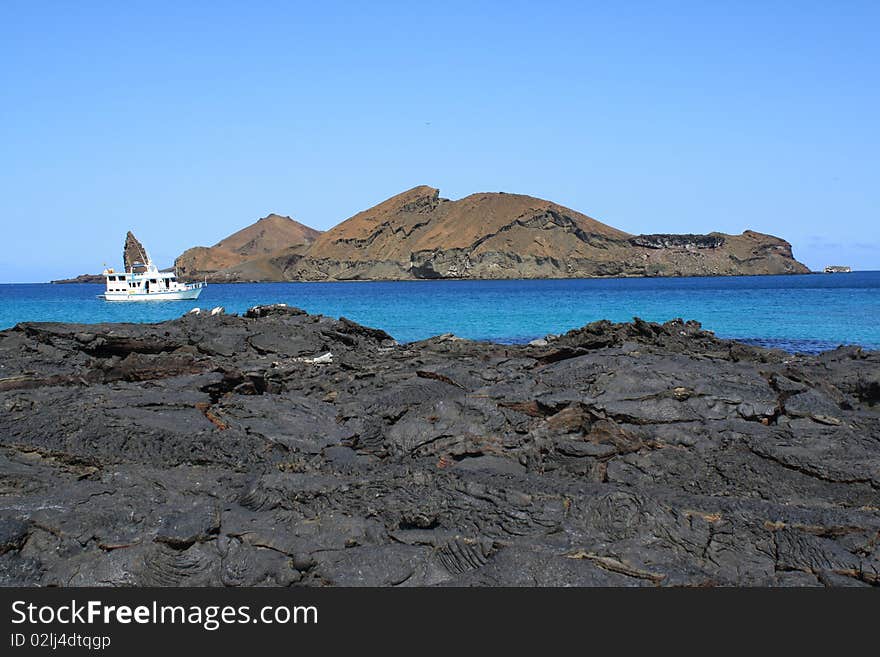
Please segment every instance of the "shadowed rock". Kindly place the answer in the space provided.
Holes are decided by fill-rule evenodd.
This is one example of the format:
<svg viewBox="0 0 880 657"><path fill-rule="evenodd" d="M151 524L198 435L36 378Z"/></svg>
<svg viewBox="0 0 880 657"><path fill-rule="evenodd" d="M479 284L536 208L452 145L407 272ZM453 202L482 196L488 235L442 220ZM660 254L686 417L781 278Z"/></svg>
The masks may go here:
<svg viewBox="0 0 880 657"><path fill-rule="evenodd" d="M127 231L123 253L123 260L125 271L130 271L134 268L136 264L139 265L139 270L143 270L143 265L149 264L149 257L143 245L139 242L131 231Z"/></svg>

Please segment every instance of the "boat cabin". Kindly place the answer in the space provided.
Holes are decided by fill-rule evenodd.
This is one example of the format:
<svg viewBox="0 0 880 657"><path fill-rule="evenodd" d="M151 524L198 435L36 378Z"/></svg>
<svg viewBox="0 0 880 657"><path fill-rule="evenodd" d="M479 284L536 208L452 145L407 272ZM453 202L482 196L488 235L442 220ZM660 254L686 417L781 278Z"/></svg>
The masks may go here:
<svg viewBox="0 0 880 657"><path fill-rule="evenodd" d="M116 273L111 269L106 272L106 292L129 293L146 293L166 291L176 289L179 285L175 273L146 270L142 273L137 273L133 271L129 273Z"/></svg>
<svg viewBox="0 0 880 657"><path fill-rule="evenodd" d="M103 298L107 300L143 300L147 299L166 300L195 299L205 284L201 283L185 284L178 281L176 274L172 272L161 272L153 264L145 265L137 262L128 272L117 272L112 269L105 269L103 273L106 281L106 289Z"/></svg>

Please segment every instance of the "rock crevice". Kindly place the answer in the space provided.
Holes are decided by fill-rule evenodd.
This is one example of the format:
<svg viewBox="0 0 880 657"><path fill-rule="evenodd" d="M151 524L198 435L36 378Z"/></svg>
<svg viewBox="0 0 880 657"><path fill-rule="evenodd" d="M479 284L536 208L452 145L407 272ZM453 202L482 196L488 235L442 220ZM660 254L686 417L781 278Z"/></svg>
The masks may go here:
<svg viewBox="0 0 880 657"><path fill-rule="evenodd" d="M481 343L444 336L402 345L382 331L277 305L253 308L243 316L192 315L159 324L23 324L0 333L0 491L0 585L592 585L659 586L751 585L876 586L880 581L880 416L875 393L880 354L846 347L816 356L794 355L718 339L695 322L598 322L524 346Z"/></svg>

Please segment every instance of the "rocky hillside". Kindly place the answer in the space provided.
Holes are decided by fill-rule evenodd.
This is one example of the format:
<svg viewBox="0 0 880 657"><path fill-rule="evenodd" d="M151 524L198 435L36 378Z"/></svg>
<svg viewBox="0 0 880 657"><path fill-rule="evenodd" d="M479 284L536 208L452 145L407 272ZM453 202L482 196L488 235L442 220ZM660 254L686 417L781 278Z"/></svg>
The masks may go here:
<svg viewBox="0 0 880 657"><path fill-rule="evenodd" d="M273 257L283 254L301 252L321 233L286 216L270 214L251 225L227 237L212 247L195 247L187 250L175 260L175 266L180 276L189 279L207 277L213 280L255 281L264 280L282 280L282 273L270 262Z"/></svg>
<svg viewBox="0 0 880 657"><path fill-rule="evenodd" d="M518 278L622 276L675 276L804 273L809 270L793 258L790 244L776 237L748 231L740 235L645 235L633 236L556 203L523 195L499 193L478 193L454 202L440 197L437 189L421 185L356 215L320 236L304 254L281 259L278 264L288 280L470 278Z"/></svg>
<svg viewBox="0 0 880 657"><path fill-rule="evenodd" d="M183 253L174 264L183 278L206 278L216 281L342 280L469 278L484 279L734 275L808 273L807 267L794 259L788 241L749 230L739 235L712 233L707 235L671 234L631 235L562 205L525 195L501 193L477 193L456 201L441 198L437 189L422 185L393 197L346 220L323 234L286 217L271 215L208 248L198 246Z"/></svg>

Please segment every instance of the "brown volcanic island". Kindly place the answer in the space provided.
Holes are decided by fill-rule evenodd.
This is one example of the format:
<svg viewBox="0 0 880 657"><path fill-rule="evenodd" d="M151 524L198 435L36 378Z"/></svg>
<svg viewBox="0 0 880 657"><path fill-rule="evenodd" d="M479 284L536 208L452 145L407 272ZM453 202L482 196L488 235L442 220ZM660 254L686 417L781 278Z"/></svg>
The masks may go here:
<svg viewBox="0 0 880 657"><path fill-rule="evenodd" d="M308 246L321 233L286 216L270 214L251 225L227 237L212 247L192 247L175 259L175 268L180 276L190 278L206 277L219 281L260 281L283 280L283 274L273 263L274 257L290 252L294 253Z"/></svg>
<svg viewBox="0 0 880 657"><path fill-rule="evenodd" d="M793 258L790 244L779 238L751 231L740 234L677 235L671 234L631 235L556 203L528 196L503 193L477 193L456 201L441 198L437 189L421 185L389 199L346 220L322 234L292 220L272 215L209 248L188 249L175 263L181 275L204 276L216 281L338 280L470 278L485 279L736 275L808 273L808 268Z"/></svg>

